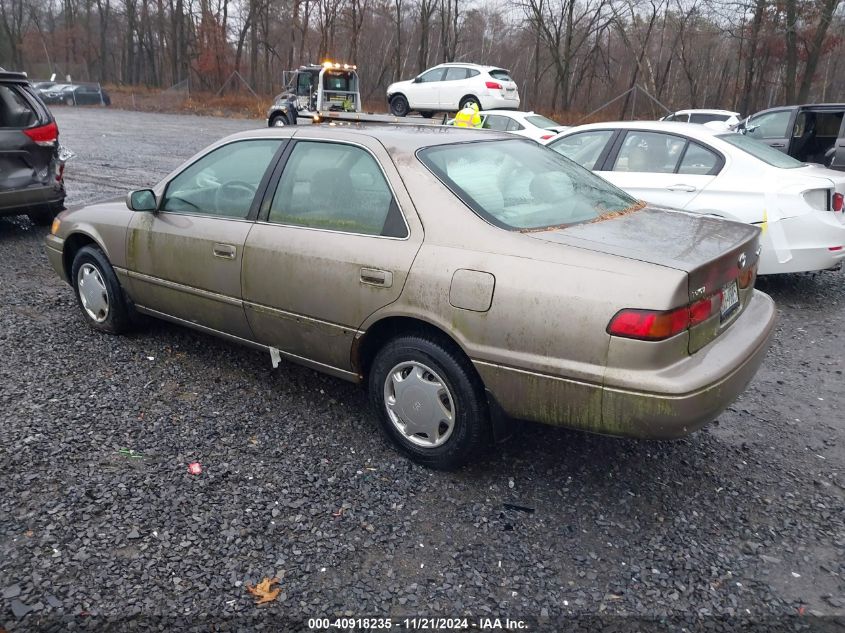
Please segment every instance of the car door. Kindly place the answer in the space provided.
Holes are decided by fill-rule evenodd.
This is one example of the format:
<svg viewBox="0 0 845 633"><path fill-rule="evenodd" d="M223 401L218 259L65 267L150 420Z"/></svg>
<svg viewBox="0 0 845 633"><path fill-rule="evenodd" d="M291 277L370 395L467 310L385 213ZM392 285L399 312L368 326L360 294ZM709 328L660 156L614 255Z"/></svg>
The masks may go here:
<svg viewBox="0 0 845 633"><path fill-rule="evenodd" d="M439 106L445 110L449 111L458 109L461 98L466 95L468 90L467 83L468 69L464 67L451 67L447 67L441 84L439 96Z"/></svg>
<svg viewBox="0 0 845 633"><path fill-rule="evenodd" d="M627 130L616 143L616 148L608 156L596 173L639 199L657 205L685 209L699 193L710 184L724 164L724 157L711 149L680 135L640 130Z"/></svg>
<svg viewBox="0 0 845 633"><path fill-rule="evenodd" d="M409 104L412 109L431 109L440 107L439 105L442 80L446 70L444 67L436 67L425 72L418 76L408 91Z"/></svg>
<svg viewBox="0 0 845 633"><path fill-rule="evenodd" d="M260 220L248 237L244 252L243 293L247 316L257 341L280 350L283 355L347 376L351 371L351 347L357 330L371 314L398 298L422 240L422 230L397 172L383 148L374 145L368 148L339 140L295 140L279 168L261 206Z"/></svg>
<svg viewBox="0 0 845 633"><path fill-rule="evenodd" d="M795 109L784 109L760 113L749 118L744 125L746 135L761 141L787 154L793 126Z"/></svg>
<svg viewBox="0 0 845 633"><path fill-rule="evenodd" d="M845 171L845 116L843 119L835 145L834 150L834 155L829 167L836 170Z"/></svg>
<svg viewBox="0 0 845 633"><path fill-rule="evenodd" d="M272 166L278 158L283 141L279 139L246 139L231 142L214 149L193 162L168 182L161 196L157 212L136 212L130 221L126 245L128 273L135 303L145 309L245 339L253 338L242 306L241 287L241 268L244 244L257 212L256 195L266 183Z"/></svg>

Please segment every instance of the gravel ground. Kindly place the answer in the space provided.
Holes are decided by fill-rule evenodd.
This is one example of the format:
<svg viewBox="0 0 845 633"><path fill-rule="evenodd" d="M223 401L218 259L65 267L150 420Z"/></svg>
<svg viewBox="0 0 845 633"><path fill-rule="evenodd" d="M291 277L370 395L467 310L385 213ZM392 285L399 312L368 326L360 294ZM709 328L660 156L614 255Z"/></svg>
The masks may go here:
<svg viewBox="0 0 845 633"><path fill-rule="evenodd" d="M43 231L20 219L0 223L0 631L99 626L174 629L178 616L195 625L305 630L309 616L458 616L524 619L529 630L632 628L636 618L698 617L690 628L738 630L740 626L808 625L813 630L845 623L845 432L843 386L845 278L842 273L786 276L757 284L777 300L780 317L776 341L751 388L711 426L682 441L662 443L613 439L527 424L483 462L453 474L427 471L403 459L380 436L361 389L288 363L273 371L264 354L158 321L125 338L97 334L84 325L71 291L50 269L42 249ZM212 140L262 122L57 107L63 143L78 154L67 168L69 203L88 202L151 183ZM256 608L244 585L276 575L282 594L270 604ZM202 463L202 475L188 475L187 464Z"/></svg>

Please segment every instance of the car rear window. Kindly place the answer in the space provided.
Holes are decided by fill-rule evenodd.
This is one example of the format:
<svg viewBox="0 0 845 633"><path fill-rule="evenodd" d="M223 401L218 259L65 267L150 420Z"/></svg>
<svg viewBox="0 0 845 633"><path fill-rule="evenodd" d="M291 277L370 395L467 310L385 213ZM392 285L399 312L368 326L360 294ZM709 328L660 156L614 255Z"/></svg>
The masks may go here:
<svg viewBox="0 0 845 633"><path fill-rule="evenodd" d="M450 190L481 217L494 225L510 230L535 230L572 225L595 220L602 216L634 210L642 206L632 197L592 173L560 155L529 140L503 140L440 145L419 150L418 157Z"/></svg>
<svg viewBox="0 0 845 633"><path fill-rule="evenodd" d="M16 86L10 85L0 85L0 128L5 128L22 129L32 127L38 123L38 116L32 105L28 101L21 93Z"/></svg>
<svg viewBox="0 0 845 633"><path fill-rule="evenodd" d="M803 166L803 163L777 150L762 142L738 133L730 133L717 136L722 140L736 147L770 165L776 167L789 169Z"/></svg>
<svg viewBox="0 0 845 633"><path fill-rule="evenodd" d="M508 71L503 69L494 69L489 72L490 76L501 81L509 82L513 81Z"/></svg>
<svg viewBox="0 0 845 633"><path fill-rule="evenodd" d="M689 122L693 123L702 124L715 121L727 121L730 115L719 114L691 113Z"/></svg>
<svg viewBox="0 0 845 633"><path fill-rule="evenodd" d="M552 120L540 115L533 115L531 116L526 116L525 120L535 126L544 129L550 129L558 127L561 125Z"/></svg>

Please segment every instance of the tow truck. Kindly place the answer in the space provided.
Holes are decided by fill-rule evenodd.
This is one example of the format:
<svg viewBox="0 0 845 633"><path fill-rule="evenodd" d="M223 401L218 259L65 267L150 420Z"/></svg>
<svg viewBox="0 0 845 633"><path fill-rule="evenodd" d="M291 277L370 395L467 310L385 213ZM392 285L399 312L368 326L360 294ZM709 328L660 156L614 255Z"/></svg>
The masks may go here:
<svg viewBox="0 0 845 633"><path fill-rule="evenodd" d="M276 97L268 112L267 121L270 127L296 125L299 120L304 119L312 123L327 121L374 123L399 123L421 125L439 125L443 123L422 118L400 118L389 114L369 113L363 112L356 65L327 61L320 64L304 65L293 71L284 72L284 76L289 79L286 83L286 89Z"/></svg>

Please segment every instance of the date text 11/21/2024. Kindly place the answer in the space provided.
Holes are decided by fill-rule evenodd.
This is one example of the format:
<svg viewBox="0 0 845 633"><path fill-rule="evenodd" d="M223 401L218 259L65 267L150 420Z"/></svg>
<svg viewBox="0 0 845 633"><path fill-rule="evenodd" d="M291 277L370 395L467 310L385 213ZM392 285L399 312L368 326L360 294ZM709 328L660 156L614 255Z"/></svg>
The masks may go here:
<svg viewBox="0 0 845 633"><path fill-rule="evenodd" d="M464 631L472 629L479 630L496 630L511 631L527 629L527 623L519 619L489 617L473 618L410 617L406 618L354 617L343 617L341 618L309 618L307 624L309 630L322 631L338 630L343 631L379 631L392 629L414 631L432 631L451 630Z"/></svg>

